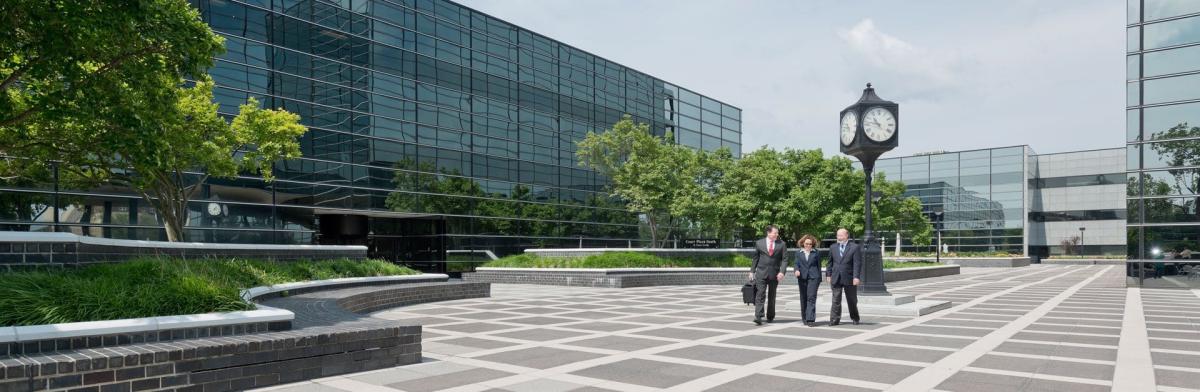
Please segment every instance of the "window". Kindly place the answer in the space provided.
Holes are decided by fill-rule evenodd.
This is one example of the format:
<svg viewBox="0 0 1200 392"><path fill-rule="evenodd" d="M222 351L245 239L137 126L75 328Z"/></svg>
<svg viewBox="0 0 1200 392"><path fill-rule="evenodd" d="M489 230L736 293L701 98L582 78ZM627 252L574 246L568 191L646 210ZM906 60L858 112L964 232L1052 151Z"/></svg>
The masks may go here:
<svg viewBox="0 0 1200 392"><path fill-rule="evenodd" d="M1147 80L1144 83L1144 104L1149 104L1196 99L1200 99L1200 74L1159 79Z"/></svg>
<svg viewBox="0 0 1200 392"><path fill-rule="evenodd" d="M1194 17L1190 18L1182 19L1158 23L1148 24L1144 26L1142 31L1144 43L1144 49L1146 50L1192 43L1200 41L1200 17Z"/></svg>

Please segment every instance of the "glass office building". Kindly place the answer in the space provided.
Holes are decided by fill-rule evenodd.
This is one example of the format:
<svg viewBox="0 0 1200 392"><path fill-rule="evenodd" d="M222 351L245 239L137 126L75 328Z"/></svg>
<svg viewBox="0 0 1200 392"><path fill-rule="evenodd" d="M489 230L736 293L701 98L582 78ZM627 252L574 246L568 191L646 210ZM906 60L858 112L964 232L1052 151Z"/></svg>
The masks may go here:
<svg viewBox="0 0 1200 392"><path fill-rule="evenodd" d="M1200 214L1196 211L1200 197L1200 1L1129 0L1127 36L1128 52L1127 96L1128 206L1128 270L1131 284L1153 287L1184 287L1199 288L1200 255L1193 255L1200 247Z"/></svg>
<svg viewBox="0 0 1200 392"><path fill-rule="evenodd" d="M992 252L1024 255L1039 258L1062 255L1120 255L1125 251L1125 150L1120 148L1037 155L1028 145L954 152L938 152L878 160L876 170L891 180L901 180L906 186L905 196L919 198L926 214L942 212L942 241L944 250L955 252ZM915 246L910 239L900 232L901 250L932 251L932 246ZM885 233L880 237L895 249L895 233Z"/></svg>
<svg viewBox="0 0 1200 392"><path fill-rule="evenodd" d="M1005 252L1025 254L1025 217L1027 210L1025 187L1027 176L1026 162L1032 151L1026 146L1011 147L955 152L941 152L904 157L881 159L876 162L876 172L884 174L887 179L903 181L908 189L904 195L919 198L926 212L943 212L942 242L953 252ZM879 233L886 243L894 244L894 233ZM905 248L913 247L911 243L901 232L901 246ZM913 250L934 250L930 247Z"/></svg>
<svg viewBox="0 0 1200 392"><path fill-rule="evenodd" d="M648 237L638 219L604 191L607 179L577 165L574 144L590 131L603 131L625 115L651 126L654 134L672 134L679 144L710 150L728 146L737 157L741 151L740 109L482 13L446 0L191 0L207 23L225 39L227 51L210 71L222 114L233 114L247 98L299 114L310 130L301 140L303 158L277 164L277 180L269 184L252 177L211 181L193 201L188 233L189 240L217 242L367 244L375 256L412 261L447 259L447 251L491 250L502 255L530 247L641 246ZM0 190L0 227L10 230L57 231L118 238L163 239L163 235L150 205L122 189L70 189L65 186L27 187L7 182Z"/></svg>

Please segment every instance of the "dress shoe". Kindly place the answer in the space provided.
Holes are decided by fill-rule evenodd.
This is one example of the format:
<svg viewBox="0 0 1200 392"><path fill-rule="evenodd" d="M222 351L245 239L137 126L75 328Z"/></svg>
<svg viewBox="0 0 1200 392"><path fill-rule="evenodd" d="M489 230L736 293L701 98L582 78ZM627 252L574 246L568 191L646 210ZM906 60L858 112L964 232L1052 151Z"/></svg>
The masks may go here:
<svg viewBox="0 0 1200 392"><path fill-rule="evenodd" d="M805 325L809 327L814 327L815 325L815 323L811 321L807 321L806 320Z"/></svg>
<svg viewBox="0 0 1200 392"><path fill-rule="evenodd" d="M754 323L757 325L761 326L763 323L764 322L760 319L756 319L758 318L754 319Z"/></svg>
<svg viewBox="0 0 1200 392"><path fill-rule="evenodd" d="M860 321L858 320L853 320L852 323L854 325L860 325Z"/></svg>
<svg viewBox="0 0 1200 392"><path fill-rule="evenodd" d="M766 322L769 323L773 323L773 318L770 318L766 319Z"/></svg>
<svg viewBox="0 0 1200 392"><path fill-rule="evenodd" d="M840 324L840 322L835 320L829 323L830 326L836 326Z"/></svg>

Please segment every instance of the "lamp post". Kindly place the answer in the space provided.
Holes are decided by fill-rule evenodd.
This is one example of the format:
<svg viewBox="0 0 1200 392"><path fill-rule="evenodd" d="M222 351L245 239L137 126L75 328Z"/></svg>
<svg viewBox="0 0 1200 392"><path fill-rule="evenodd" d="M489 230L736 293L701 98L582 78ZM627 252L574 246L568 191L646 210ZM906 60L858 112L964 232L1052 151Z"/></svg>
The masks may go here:
<svg viewBox="0 0 1200 392"><path fill-rule="evenodd" d="M932 212L932 217L931 222L934 227L936 231L937 237L936 261L940 264L940 257L942 245L942 232L943 226L942 222L944 214L942 211Z"/></svg>
<svg viewBox="0 0 1200 392"><path fill-rule="evenodd" d="M872 208L872 186L874 166L878 157L898 146L898 103L884 100L877 95L869 82L859 100L840 112L840 152L856 157L862 164L866 175L864 200L865 226L863 241L863 278L860 290L863 295L890 295L884 285L882 251L874 236Z"/></svg>
<svg viewBox="0 0 1200 392"><path fill-rule="evenodd" d="M1080 235L1079 255L1082 256L1084 252L1084 233L1086 229L1086 227L1079 227Z"/></svg>

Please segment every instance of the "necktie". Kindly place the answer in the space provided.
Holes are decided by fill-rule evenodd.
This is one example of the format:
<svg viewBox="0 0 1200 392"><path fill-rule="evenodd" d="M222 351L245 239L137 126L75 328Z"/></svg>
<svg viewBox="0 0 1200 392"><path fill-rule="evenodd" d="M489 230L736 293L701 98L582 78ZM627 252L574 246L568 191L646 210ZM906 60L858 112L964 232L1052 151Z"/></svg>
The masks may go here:
<svg viewBox="0 0 1200 392"><path fill-rule="evenodd" d="M769 256L773 256L773 250L774 246L773 245L773 241L769 241L768 244L768 252Z"/></svg>
<svg viewBox="0 0 1200 392"><path fill-rule="evenodd" d="M839 254L840 256L844 256L846 245L845 243L841 243L840 246L840 250Z"/></svg>

